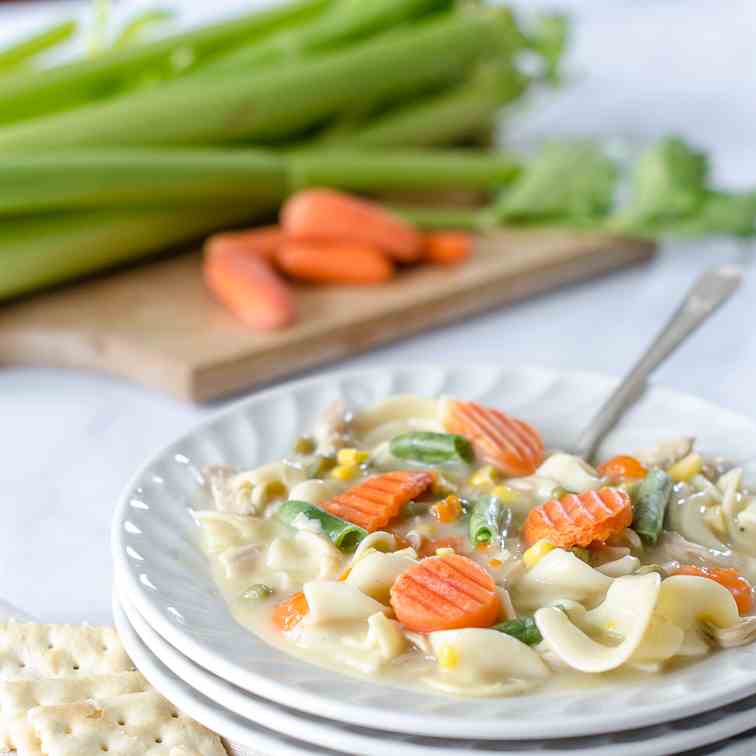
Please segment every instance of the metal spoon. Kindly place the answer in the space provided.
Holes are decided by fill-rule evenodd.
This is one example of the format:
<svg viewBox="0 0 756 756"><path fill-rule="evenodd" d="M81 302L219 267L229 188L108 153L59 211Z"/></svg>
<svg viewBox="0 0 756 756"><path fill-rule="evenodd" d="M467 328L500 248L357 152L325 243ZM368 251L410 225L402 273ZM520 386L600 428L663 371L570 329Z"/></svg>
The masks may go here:
<svg viewBox="0 0 756 756"><path fill-rule="evenodd" d="M689 291L676 311L632 369L607 400L578 439L575 453L590 462L599 445L629 407L639 399L645 387L647 378L674 350L733 294L742 282L743 274L741 267L732 263L706 271L700 276Z"/></svg>

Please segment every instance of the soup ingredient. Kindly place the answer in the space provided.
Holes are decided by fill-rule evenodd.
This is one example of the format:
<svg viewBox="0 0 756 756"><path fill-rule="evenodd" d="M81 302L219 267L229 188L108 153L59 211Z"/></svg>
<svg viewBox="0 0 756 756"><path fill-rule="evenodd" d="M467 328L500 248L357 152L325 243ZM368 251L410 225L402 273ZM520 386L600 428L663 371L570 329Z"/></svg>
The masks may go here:
<svg viewBox="0 0 756 756"><path fill-rule="evenodd" d="M632 521L633 513L630 497L625 491L617 488L604 487L596 491L587 491L579 495L568 494L558 499L552 499L530 511L525 521L522 532L525 541L531 545L544 538L553 545L568 549L574 546L588 546L594 541L603 541L629 527Z"/></svg>
<svg viewBox="0 0 756 756"><path fill-rule="evenodd" d="M420 544L418 551L419 557L428 557L436 555L437 551L441 549L451 549L456 552L460 552L464 550L464 543L462 538L458 536L450 536L434 539L423 539Z"/></svg>
<svg viewBox="0 0 756 756"><path fill-rule="evenodd" d="M715 647L728 648L738 647L752 643L756 640L756 616L748 616L742 618L739 622L728 628L721 628L712 622L704 621L701 624L701 628L708 642Z"/></svg>
<svg viewBox="0 0 756 756"><path fill-rule="evenodd" d="M529 646L536 645L540 643L543 639L541 634L532 616L523 616L494 625L493 629L514 637Z"/></svg>
<svg viewBox="0 0 756 756"><path fill-rule="evenodd" d="M244 593L243 591L241 598L246 600L259 601L269 597L273 594L273 590L270 586L261 583L251 585Z"/></svg>
<svg viewBox="0 0 756 756"><path fill-rule="evenodd" d="M555 549L556 546L544 539L541 539L528 548L523 554L523 562L528 569L534 567L547 554Z"/></svg>
<svg viewBox="0 0 756 756"><path fill-rule="evenodd" d="M473 502L469 522L469 538L473 545L496 543L506 536L512 517L511 510L507 507L495 496L483 496Z"/></svg>
<svg viewBox="0 0 756 756"><path fill-rule="evenodd" d="M487 571L469 558L455 554L441 556L429 557L412 566L398 577L391 589L391 604L399 621L408 629L418 632L430 632L468 627L490 627L499 616L500 602L494 581Z"/></svg>
<svg viewBox="0 0 756 756"><path fill-rule="evenodd" d="M276 513L277 517L292 527L299 517L318 522L322 530L338 549L347 553L354 551L359 544L367 535L367 531L351 523L329 514L321 509L307 502L297 501L288 501L283 503Z"/></svg>
<svg viewBox="0 0 756 756"><path fill-rule="evenodd" d="M672 478L662 470L656 469L649 472L634 492L632 497L633 505L633 520L632 527L645 543L651 545L655 545L662 530L666 509L672 493L673 485Z"/></svg>
<svg viewBox="0 0 756 756"><path fill-rule="evenodd" d="M399 513L403 506L427 490L432 484L434 475L429 472L396 471L369 478L339 495L323 502L322 507L330 513L357 525L370 532L382 529Z"/></svg>
<svg viewBox="0 0 756 756"><path fill-rule="evenodd" d="M309 607L305 596L303 592L297 592L289 598L275 607L272 616L272 622L280 631L285 632L291 631L309 612Z"/></svg>
<svg viewBox="0 0 756 756"><path fill-rule="evenodd" d="M279 267L291 277L313 283L357 285L376 284L386 282L394 276L394 267L390 259L378 248L366 243L347 240L313 241L299 241L287 239L278 250L276 260Z"/></svg>
<svg viewBox="0 0 756 756"><path fill-rule="evenodd" d="M456 521L461 515L463 511L461 501L458 496L452 494L434 505L430 508L432 515L442 523L450 523Z"/></svg>
<svg viewBox="0 0 756 756"><path fill-rule="evenodd" d="M284 241L284 236L279 226L272 225L239 232L227 232L215 235L209 238L205 245L205 254L209 256L216 254L221 254L223 249L238 249L240 253L259 256L265 260L272 261L277 251Z"/></svg>
<svg viewBox="0 0 756 756"><path fill-rule="evenodd" d="M747 614L753 606L753 589L749 581L732 568L715 568L703 566L682 565L671 574L698 576L708 578L720 584L732 594L741 615Z"/></svg>
<svg viewBox="0 0 756 756"><path fill-rule="evenodd" d="M646 468L634 457L627 455L618 455L606 461L597 468L598 474L613 483L618 483L627 480L639 480L644 478L648 472Z"/></svg>
<svg viewBox="0 0 756 756"><path fill-rule="evenodd" d="M477 455L484 462L492 465L506 474L514 476L525 476L533 474L543 460L544 448L543 442L538 432L526 422L511 417L502 411L471 402L448 400L444 407L443 425L448 432L464 436L469 439Z"/></svg>
<svg viewBox="0 0 756 756"><path fill-rule="evenodd" d="M414 461L429 465L439 465L447 463L471 463L474 458L472 447L469 441L463 436L451 434L434 432L411 432L397 436L390 441L390 452L395 458Z"/></svg>
<svg viewBox="0 0 756 756"><path fill-rule="evenodd" d="M340 465L361 465L368 462L370 456L369 452L353 448L346 447L341 449L337 453L337 460Z"/></svg>
<svg viewBox="0 0 756 756"><path fill-rule="evenodd" d="M422 258L429 262L442 265L454 265L464 262L471 256L473 249L473 239L472 235L463 231L439 231L425 233L422 238Z"/></svg>
<svg viewBox="0 0 756 756"><path fill-rule="evenodd" d="M668 468L667 472L672 479L677 482L686 482L692 479L696 475L700 473L703 467L703 459L699 453L691 453Z"/></svg>
<svg viewBox="0 0 756 756"><path fill-rule="evenodd" d="M285 203L281 212L281 223L288 237L293 240L311 242L330 242L337 240L354 243L354 247L381 250L404 262L414 261L419 258L422 246L420 235L413 226L388 211L378 204L330 189L312 189L299 192Z"/></svg>
<svg viewBox="0 0 756 756"><path fill-rule="evenodd" d="M260 330L271 330L288 326L296 320L297 313L293 295L284 281L280 279L267 262L259 257L235 246L224 245L214 249L204 257L203 270L206 283L211 292L244 323Z"/></svg>

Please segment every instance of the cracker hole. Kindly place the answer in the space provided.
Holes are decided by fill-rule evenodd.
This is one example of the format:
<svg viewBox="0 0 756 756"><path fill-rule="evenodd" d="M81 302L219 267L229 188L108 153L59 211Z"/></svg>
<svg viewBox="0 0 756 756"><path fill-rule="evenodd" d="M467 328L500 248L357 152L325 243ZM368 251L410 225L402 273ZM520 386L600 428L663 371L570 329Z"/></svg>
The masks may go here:
<svg viewBox="0 0 756 756"><path fill-rule="evenodd" d="M80 670L80 666L78 664L74 664L72 667L73 671L78 671Z"/></svg>
<svg viewBox="0 0 756 756"><path fill-rule="evenodd" d="M64 729L64 734L68 735L72 734L72 728L69 726L65 726Z"/></svg>
<svg viewBox="0 0 756 756"><path fill-rule="evenodd" d="M162 738L158 737L156 738L155 739L155 743L158 744L162 744L163 741Z"/></svg>
<svg viewBox="0 0 756 756"><path fill-rule="evenodd" d="M118 723L119 726L125 726L126 723L125 720L121 719L119 719L117 723Z"/></svg>
<svg viewBox="0 0 756 756"><path fill-rule="evenodd" d="M177 712L173 712L171 715L172 718L177 719L179 718L179 714Z"/></svg>
<svg viewBox="0 0 756 756"><path fill-rule="evenodd" d="M100 749L103 752L108 752L109 750L108 746L103 744Z"/></svg>

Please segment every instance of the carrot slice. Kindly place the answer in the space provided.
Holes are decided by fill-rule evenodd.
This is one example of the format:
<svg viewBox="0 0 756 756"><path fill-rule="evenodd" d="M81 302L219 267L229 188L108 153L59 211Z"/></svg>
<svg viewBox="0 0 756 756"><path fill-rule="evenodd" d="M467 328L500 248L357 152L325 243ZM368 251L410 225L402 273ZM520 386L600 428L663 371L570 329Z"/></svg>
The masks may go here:
<svg viewBox="0 0 756 756"><path fill-rule="evenodd" d="M435 476L429 472L419 472L397 471L370 478L343 493L318 505L329 513L342 518L365 529L369 532L373 532L386 526L390 520L397 516L402 507L411 500L422 493L432 485Z"/></svg>
<svg viewBox="0 0 756 756"><path fill-rule="evenodd" d="M259 256L271 262L277 251L284 242L284 233L278 225L271 225L238 232L227 232L213 235L205 242L205 253L207 257L216 254L223 254L223 250L233 247L242 252Z"/></svg>
<svg viewBox="0 0 756 756"><path fill-rule="evenodd" d="M596 491L590 490L579 495L568 494L559 499L552 499L530 511L523 526L523 535L528 545L544 539L552 545L567 548L575 546L586 547L594 541L604 541L631 525L633 514L631 501L627 492L617 488L605 487Z"/></svg>
<svg viewBox="0 0 756 756"><path fill-rule="evenodd" d="M206 284L215 297L246 324L261 330L275 329L287 326L296 321L296 307L293 295L284 281L279 277L266 260L235 245L215 246L204 258L203 271Z"/></svg>
<svg viewBox="0 0 756 756"><path fill-rule="evenodd" d="M405 262L416 261L420 256L422 247L420 234L414 227L377 204L348 194L328 189L311 189L296 193L284 205L281 212L281 224L290 239L302 241L337 241L350 242L376 247L388 253L396 259Z"/></svg>
<svg viewBox="0 0 756 756"><path fill-rule="evenodd" d="M443 424L448 432L465 436L470 440L476 453L481 460L512 476L523 476L533 474L543 459L544 445L539 433L526 422L513 418L501 411L472 402L447 400L444 411Z"/></svg>
<svg viewBox="0 0 756 756"><path fill-rule="evenodd" d="M597 468L597 472L603 477L607 478L613 482L620 482L624 480L639 480L643 478L647 475L648 471L635 457L624 455L618 455L606 461Z"/></svg>
<svg viewBox="0 0 756 756"><path fill-rule="evenodd" d="M278 250L276 260L280 269L292 277L315 283L340 284L377 284L388 280L394 275L394 266L390 259L378 248L363 243L340 241L323 242L303 241L287 241Z"/></svg>
<svg viewBox="0 0 756 756"><path fill-rule="evenodd" d="M469 558L455 554L427 558L410 567L395 580L390 592L390 601L398 619L405 627L417 632L423 632L470 627L488 627L497 621L500 610L500 601L494 581L487 571Z"/></svg>
<svg viewBox="0 0 756 756"><path fill-rule="evenodd" d="M305 596L303 592L299 592L294 594L288 599L276 606L273 611L272 620L275 626L283 632L287 632L291 630L306 616L309 611L309 607Z"/></svg>
<svg viewBox="0 0 756 756"><path fill-rule="evenodd" d="M704 566L686 565L681 565L673 574L705 577L715 581L731 592L735 600L740 614L745 615L750 611L753 605L753 589L751 583L732 568L712 568Z"/></svg>
<svg viewBox="0 0 756 756"><path fill-rule="evenodd" d="M422 259L428 262L443 265L454 265L462 263L471 256L473 248L473 237L466 232L450 231L442 231L438 232L429 232L423 235L423 248Z"/></svg>

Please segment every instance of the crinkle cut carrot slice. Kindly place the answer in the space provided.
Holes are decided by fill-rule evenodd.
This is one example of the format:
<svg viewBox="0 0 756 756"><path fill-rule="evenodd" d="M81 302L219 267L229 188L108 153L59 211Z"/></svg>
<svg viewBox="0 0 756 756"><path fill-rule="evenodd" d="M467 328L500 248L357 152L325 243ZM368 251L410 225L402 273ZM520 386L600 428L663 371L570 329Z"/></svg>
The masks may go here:
<svg viewBox="0 0 756 756"><path fill-rule="evenodd" d="M544 445L539 433L534 428L524 421L511 417L502 411L471 402L448 400L445 407L443 425L448 432L464 436L470 440L478 457L509 475L520 476L532 474L542 462L544 453Z"/></svg>
<svg viewBox="0 0 756 756"><path fill-rule="evenodd" d="M391 604L399 621L410 630L423 632L470 627L488 627L497 621L500 610L500 601L493 578L479 565L465 556L451 554L442 556L429 557L412 566L398 577L391 588Z"/></svg>
<svg viewBox="0 0 756 756"><path fill-rule="evenodd" d="M527 543L532 544L543 539L556 546L567 548L574 546L585 547L595 541L603 541L620 532L631 525L633 515L630 497L623 489L605 487L598 490L587 491L579 495L568 494L559 499L552 499L530 511L523 526L523 535Z"/></svg>
<svg viewBox="0 0 756 756"><path fill-rule="evenodd" d="M391 519L397 516L404 505L421 494L432 485L435 476L430 472L395 471L370 478L341 494L323 502L320 506L331 514L342 518L371 532L385 527Z"/></svg>

